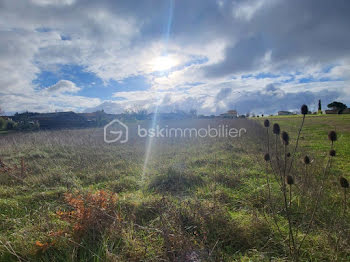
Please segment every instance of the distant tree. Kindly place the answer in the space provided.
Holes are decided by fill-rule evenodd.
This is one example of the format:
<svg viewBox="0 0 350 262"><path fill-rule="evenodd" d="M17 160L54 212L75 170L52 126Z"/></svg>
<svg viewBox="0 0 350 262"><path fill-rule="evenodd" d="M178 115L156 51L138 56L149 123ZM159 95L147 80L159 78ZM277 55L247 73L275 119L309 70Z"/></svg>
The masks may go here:
<svg viewBox="0 0 350 262"><path fill-rule="evenodd" d="M318 110L321 111L322 110L321 101L320 99L318 102Z"/></svg>
<svg viewBox="0 0 350 262"><path fill-rule="evenodd" d="M8 130L12 130L16 128L16 123L14 121L10 120L7 122L7 128Z"/></svg>
<svg viewBox="0 0 350 262"><path fill-rule="evenodd" d="M345 110L347 107L346 105L340 102L335 101L327 105L328 108L331 108L339 111L338 112L340 115L344 109Z"/></svg>
<svg viewBox="0 0 350 262"><path fill-rule="evenodd" d="M0 117L3 113L2 108L0 106Z"/></svg>
<svg viewBox="0 0 350 262"><path fill-rule="evenodd" d="M6 129L6 120L1 117L0 118L0 130Z"/></svg>

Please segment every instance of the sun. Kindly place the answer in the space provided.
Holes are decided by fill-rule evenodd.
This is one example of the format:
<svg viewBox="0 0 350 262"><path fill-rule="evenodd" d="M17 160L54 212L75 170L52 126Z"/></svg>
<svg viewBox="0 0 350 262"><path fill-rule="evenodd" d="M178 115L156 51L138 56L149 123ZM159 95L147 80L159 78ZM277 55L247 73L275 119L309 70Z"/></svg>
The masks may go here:
<svg viewBox="0 0 350 262"><path fill-rule="evenodd" d="M178 62L174 57L170 56L160 56L151 61L151 65L152 71L165 71L170 69L178 64Z"/></svg>

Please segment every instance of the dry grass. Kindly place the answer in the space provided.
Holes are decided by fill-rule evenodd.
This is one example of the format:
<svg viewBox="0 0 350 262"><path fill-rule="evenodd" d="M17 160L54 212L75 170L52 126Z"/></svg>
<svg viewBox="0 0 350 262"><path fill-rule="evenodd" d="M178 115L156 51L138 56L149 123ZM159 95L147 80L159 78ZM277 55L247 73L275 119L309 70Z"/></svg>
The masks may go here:
<svg viewBox="0 0 350 262"><path fill-rule="evenodd" d="M289 255L287 216L281 207L283 199L273 173L266 169L264 158L266 150L266 129L256 121L241 119L237 120L195 120L162 123L171 127L198 127L226 125L247 128L248 134L240 139L219 138L165 139L154 139L148 165L144 170L144 163L147 141L136 136L135 131L131 131L129 144L106 144L103 140L103 129L66 130L29 133L14 133L1 136L0 157L6 166L17 166L20 174L25 168L25 175L19 180L14 178L5 170L0 175L0 207L1 211L0 234L0 261L119 261L188 261L279 260L287 259ZM343 211L343 191L339 190L338 174L332 171L327 176L317 212L300 252L299 260L333 260L346 261L349 256L349 215L335 216ZM306 234L322 170L321 159L314 157L316 153L309 154L311 162L306 169L302 162L307 136L302 132L305 139L300 140L301 154L297 155L291 173L294 179L291 215L300 239ZM291 148L295 142L293 129L290 133ZM338 170L338 163L334 161L330 170ZM337 159L342 155L337 144ZM275 206L275 212L271 211L270 205ZM283 129L287 127L282 120L281 125ZM130 129L135 130L135 122ZM271 120L270 127L276 121ZM112 192L117 193L117 199Z"/></svg>

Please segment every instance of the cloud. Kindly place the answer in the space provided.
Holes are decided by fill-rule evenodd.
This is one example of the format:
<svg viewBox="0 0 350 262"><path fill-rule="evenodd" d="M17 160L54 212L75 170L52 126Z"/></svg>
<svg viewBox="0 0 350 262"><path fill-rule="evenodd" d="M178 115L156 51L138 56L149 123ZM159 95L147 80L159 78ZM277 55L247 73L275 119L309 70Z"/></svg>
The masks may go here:
<svg viewBox="0 0 350 262"><path fill-rule="evenodd" d="M329 0L289 1L278 0L160 1L134 1L92 0L45 0L19 1L3 0L0 5L0 101L7 112L36 109L35 102L41 103L38 110L81 110L101 104L117 111L134 106L144 106L151 110L160 99L162 110L197 108L199 112L208 114L221 112L239 103L244 110L252 109L269 112L276 110L268 106L263 110L262 98L286 109L293 109L304 95L310 103L319 96L329 95L329 99L340 94L345 102L350 100L350 35L346 33L350 25L350 1L339 1L336 5ZM104 87L98 87L88 96L83 94L88 88L77 81L63 77L55 84L40 92L40 87L52 85L44 83L39 84L35 81L42 72L57 72L61 65L76 65L95 75L105 84L117 83L131 77L142 76L150 83L150 87L141 93L118 91L117 84L113 90L113 97L104 97ZM161 74L154 73L150 62L165 54L175 57L179 66ZM239 95L243 102L233 102ZM265 77L272 74L276 77Z"/></svg>
<svg viewBox="0 0 350 262"><path fill-rule="evenodd" d="M71 5L76 1L74 0L32 0L33 3L41 6L51 5L55 6L66 5Z"/></svg>
<svg viewBox="0 0 350 262"><path fill-rule="evenodd" d="M242 92L236 96L224 96L221 101L225 106L227 110L233 108L238 110L242 114L251 112L261 114L274 114L282 110L290 110L299 112L300 106L303 104L308 104L311 110L316 110L318 100L321 99L325 105L342 96L343 91L337 90L332 91L326 89L316 92L306 91L286 92L271 83L261 90L250 92Z"/></svg>
<svg viewBox="0 0 350 262"><path fill-rule="evenodd" d="M236 17L249 17L249 19L234 22L239 30L239 35L235 34L231 36L232 42L226 47L225 58L216 64L205 68L206 73L210 76L226 75L259 70L263 67L276 71L296 70L318 63L342 63L345 58L349 58L350 54L348 47L350 43L350 36L344 33L350 23L350 19L347 13L350 9L350 1L340 1L338 5L334 5L330 2L325 0L315 1L307 1L297 0L295 1L249 1L245 3L235 5L234 13ZM258 8L251 8L253 2ZM242 10L254 10L254 12L248 11L243 12Z"/></svg>
<svg viewBox="0 0 350 262"><path fill-rule="evenodd" d="M60 80L55 84L51 86L46 88L47 89L43 90L49 93L77 93L77 92L82 89L78 87L74 83L68 80Z"/></svg>

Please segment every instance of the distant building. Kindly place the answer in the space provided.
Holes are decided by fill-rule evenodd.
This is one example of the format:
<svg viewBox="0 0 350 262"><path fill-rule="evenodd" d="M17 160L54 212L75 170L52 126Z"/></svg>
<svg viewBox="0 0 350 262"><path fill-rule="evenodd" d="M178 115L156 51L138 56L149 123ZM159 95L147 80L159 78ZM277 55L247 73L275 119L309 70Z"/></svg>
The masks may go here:
<svg viewBox="0 0 350 262"><path fill-rule="evenodd" d="M280 111L279 110L278 115L293 115L293 113L289 111Z"/></svg>
<svg viewBox="0 0 350 262"><path fill-rule="evenodd" d="M238 116L238 114L236 110L230 110L225 113L221 114L220 113L220 117L227 118L237 118Z"/></svg>

